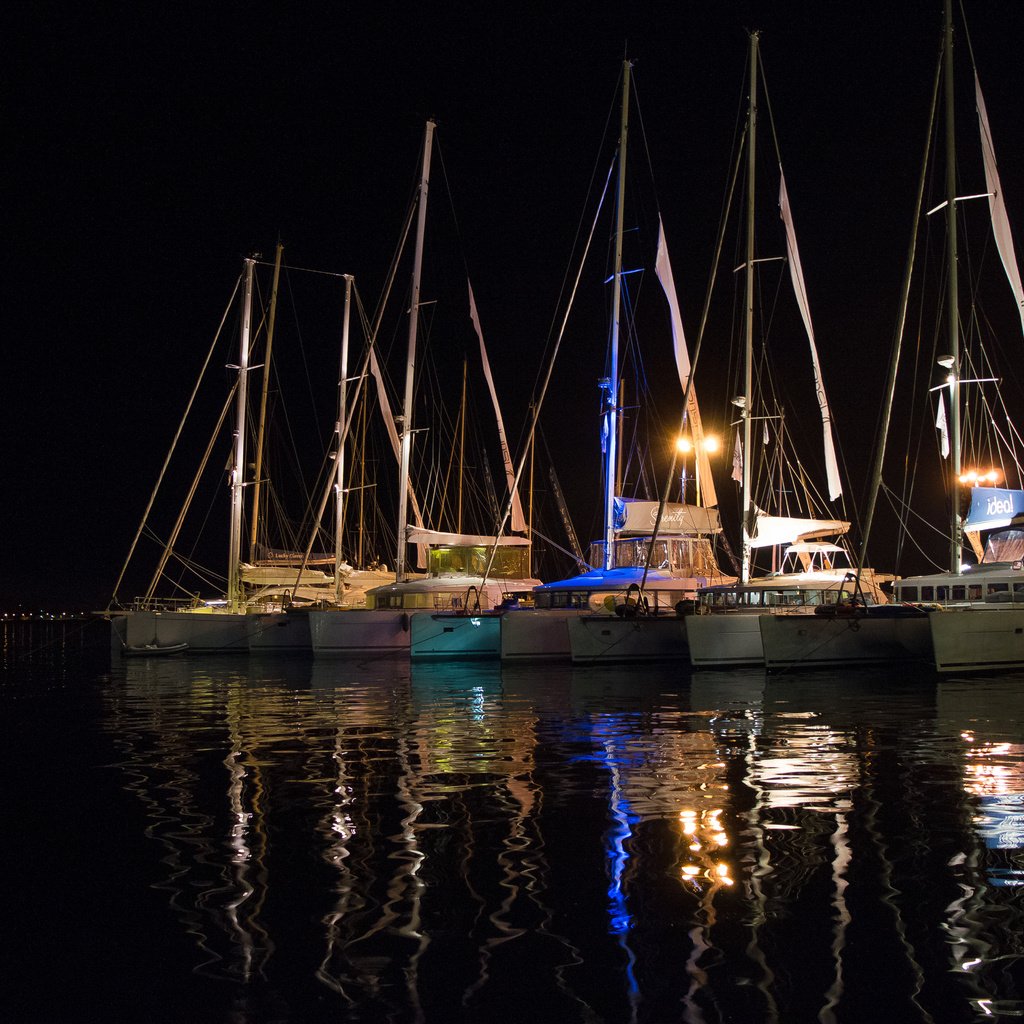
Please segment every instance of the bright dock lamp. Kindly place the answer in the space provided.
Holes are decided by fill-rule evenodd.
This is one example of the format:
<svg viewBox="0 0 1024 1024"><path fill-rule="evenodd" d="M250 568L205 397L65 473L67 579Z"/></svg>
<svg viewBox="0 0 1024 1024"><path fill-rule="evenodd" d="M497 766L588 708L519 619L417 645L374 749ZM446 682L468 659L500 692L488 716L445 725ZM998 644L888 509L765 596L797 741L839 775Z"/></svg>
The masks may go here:
<svg viewBox="0 0 1024 1024"><path fill-rule="evenodd" d="M675 441L676 451L682 455L681 466L681 472L680 501L685 504L686 498L686 483L687 479L686 456L695 450L696 445L690 437L681 434ZM704 435L699 442L699 448L708 455L718 452L721 446L720 439L714 435ZM700 505L701 491L700 487L699 460L694 459L694 474L696 494L695 498L696 504Z"/></svg>
<svg viewBox="0 0 1024 1024"><path fill-rule="evenodd" d="M959 481L962 485L974 487L981 486L995 486L1000 482L1002 475L1000 471L996 469L982 470L982 471L971 469L966 471L959 476Z"/></svg>

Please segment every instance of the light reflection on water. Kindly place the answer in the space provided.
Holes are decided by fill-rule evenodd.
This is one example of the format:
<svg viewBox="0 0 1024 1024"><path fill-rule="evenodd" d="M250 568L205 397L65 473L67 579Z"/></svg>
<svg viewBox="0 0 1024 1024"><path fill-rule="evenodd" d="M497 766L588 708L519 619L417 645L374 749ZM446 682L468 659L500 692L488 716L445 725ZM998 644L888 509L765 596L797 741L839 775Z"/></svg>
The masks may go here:
<svg viewBox="0 0 1024 1024"><path fill-rule="evenodd" d="M632 671L368 663L172 659L116 663L101 685L100 709L91 723L116 749L110 780L134 802L139 822L126 853L144 866L165 910L151 928L176 935L187 955L153 967L173 973L182 991L163 1019L409 1021L856 1021L875 1016L901 1021L952 1021L1020 1017L1024 932L1020 885L1024 870L1024 678L915 682L864 676L765 679L761 672L682 675L675 667Z"/></svg>

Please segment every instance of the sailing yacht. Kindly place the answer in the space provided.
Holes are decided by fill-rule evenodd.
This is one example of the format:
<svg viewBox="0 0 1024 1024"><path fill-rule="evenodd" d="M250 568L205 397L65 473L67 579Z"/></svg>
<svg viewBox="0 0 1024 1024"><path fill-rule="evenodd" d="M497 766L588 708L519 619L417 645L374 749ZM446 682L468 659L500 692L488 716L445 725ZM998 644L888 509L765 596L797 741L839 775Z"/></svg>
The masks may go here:
<svg viewBox="0 0 1024 1024"><path fill-rule="evenodd" d="M413 433L413 400L421 279L434 123L428 120L425 130L422 163L417 201L417 225L409 318L404 399L400 438L392 419L389 427L400 461L396 564L394 576L389 581L366 591L364 608L312 609L309 618L312 649L316 656L408 652L413 635L412 623L417 613L451 611L475 614L487 611L510 599L509 594L527 593L541 581L529 575L529 540L519 536L487 536L436 531L426 529L411 483L411 452ZM414 544L427 573L421 576L407 569L407 547ZM494 551L502 553L497 566L489 574L485 571ZM409 524L409 506L413 508L415 525Z"/></svg>
<svg viewBox="0 0 1024 1024"><path fill-rule="evenodd" d="M146 596L125 610L116 608L116 593L146 522L145 516L120 577L108 612L114 637L127 654L161 654L168 650L202 653L247 653L248 633L253 620L247 615L241 554L242 528L243 470L246 464L246 422L255 258L249 257L244 260L242 309L240 324L238 378L234 391L236 419L229 476L231 503L227 589L225 596L205 601L198 598L158 599L153 595L171 554L171 544L167 545Z"/></svg>
<svg viewBox="0 0 1024 1024"><path fill-rule="evenodd" d="M933 667L942 673L1024 667L1024 490L984 486L989 473L963 472L963 419L969 409L965 397L970 389L999 385L996 378L970 378L970 371L980 364L962 344L958 278L957 209L967 200L987 197L995 240L1024 327L1024 294L1002 194L980 80L975 71L975 93L988 191L980 195L957 196L955 166L953 28L951 0L945 0L942 61L945 109L945 201L932 212L945 209L947 258L946 321L948 352L936 359L946 378L931 391L938 394L939 411L936 421L942 453L951 463L944 472L950 491L951 524L948 570L899 580L894 587L897 602L883 609L856 608L840 616L819 616L804 622L761 616L759 620L767 668L786 669L833 664L873 664L906 661ZM1020 447L1020 436L1008 416L996 434ZM988 429L994 426L996 411L983 394L973 407L982 408ZM885 440L883 431L873 484L875 496L879 487ZM965 534L980 564L965 565L963 551ZM991 440L992 429L978 430L988 451L1000 444ZM966 521L960 516L964 490L969 489L970 511ZM890 373L890 406L898 361L898 343ZM1010 452L1008 464L1020 479L1020 464ZM948 393L949 418L944 407Z"/></svg>
<svg viewBox="0 0 1024 1024"><path fill-rule="evenodd" d="M584 573L535 588L533 608L509 611L501 617L501 660L570 659L574 662L643 661L685 656L685 630L682 612L691 605L701 587L731 579L720 570L714 549L721 527L696 395L663 226L660 222L655 271L665 293L670 314L676 365L696 456L696 477L704 482L704 503L688 504L683 492L679 503L621 496L620 409L623 377L620 362L620 336L625 315L623 253L626 165L630 104L631 62L623 62L620 125L616 163L617 176L610 334L605 374L600 383L602 406L601 443L603 454L603 536L592 544Z"/></svg>
<svg viewBox="0 0 1024 1024"><path fill-rule="evenodd" d="M158 585L169 578L168 566L172 558L182 559L182 527L197 490L202 469L196 477L181 514L168 539L146 594L124 609L117 606L116 595L140 538L148 528L156 495L184 429L182 423L121 574L107 616L111 619L118 648L129 654L161 654L169 650L197 653L310 652L309 636L301 611L313 604L336 600L340 592L350 600L361 590L385 581L388 575L353 569L337 556L313 551L318 530L314 527L304 552L288 546L272 546L267 525L268 489L273 477L263 464L263 445L267 422L267 401L282 250L278 245L268 314L263 319L263 393L257 404L249 386L251 373L260 368L252 364L254 300L256 257L248 258L243 265L241 321L237 384L222 411L217 433L234 402L235 418L229 474L231 511L227 586L214 598L157 596ZM251 496L248 531L243 528L242 491ZM249 456L249 420L255 421L255 454ZM184 561L206 583L207 577L188 557ZM189 406L191 410L200 387L198 383ZM247 475L235 471L235 466L246 466ZM347 293L351 295L352 279L347 278ZM346 302L345 336L347 340L348 319ZM205 465L215 442L210 441ZM213 350L203 368L209 369ZM247 542L248 557L242 557Z"/></svg>
<svg viewBox="0 0 1024 1024"><path fill-rule="evenodd" d="M686 624L690 662L696 667L723 667L764 662L758 618L762 614L797 616L861 599L874 605L888 601L880 586L884 579L870 570L862 571L859 589L852 584L854 566L843 541L849 529L849 521L787 515L782 507L776 515L767 514L754 502L754 421L760 419L767 442L769 421L775 420L777 466L768 466L765 474L781 506L783 491L807 492L803 471L794 472L787 458L787 440L783 416L770 416L757 396L753 371L755 284L754 216L759 64L759 38L756 32L750 35L749 99L746 135L747 198L744 321L743 392L733 403L741 411L742 441L738 435L733 478L740 477L743 551L740 579L734 583L709 587L700 593L695 615ZM793 288L810 347L815 390L821 414L829 501L840 500L842 493L829 407L818 359L792 213L780 159L779 164L779 210L786 230L787 260ZM781 565L769 574L751 576L755 550L782 551Z"/></svg>
<svg viewBox="0 0 1024 1024"><path fill-rule="evenodd" d="M392 579L386 567L371 560L368 566L358 559L361 568L354 567L347 559L344 541L344 516L348 481L346 477L346 441L351 431L354 403L350 402L349 349L351 310L354 282L351 275L344 275L345 287L344 314L338 382L338 409L332 454L333 473L329 474L316 517L316 522L305 551L292 556L287 564L274 570L262 567L249 567L250 574L261 573L257 578L284 590L285 597L279 607L265 608L254 594L256 620L249 632L249 652L256 655L279 654L300 655L313 653L308 611L312 608L365 608L367 591ZM313 585L307 585L315 537L332 494L334 498L334 551L331 557L321 557L318 562L332 566L333 574L329 577L325 575ZM360 396L366 376L365 367L354 395ZM365 363L369 362L373 349L371 340ZM259 483L258 459L255 488Z"/></svg>
<svg viewBox="0 0 1024 1024"><path fill-rule="evenodd" d="M639 645L631 641L638 629L647 634L655 621L673 650L679 646L682 624L678 609L693 600L699 587L728 579L717 566L713 544L721 529L716 508L679 502L660 507L658 502L623 498L618 494L621 384L619 365L619 333L623 310L623 272L622 253L625 167L631 63L623 64L622 107L617 161L618 171L610 353L607 376L601 380L603 465L604 471L603 538L593 543L579 575L517 592L510 577L502 581L503 600L469 613L464 609L412 616L412 659L500 658L504 661L558 660L592 660L570 637L577 624L586 620L582 643L593 619L599 652L596 660L630 660L665 657L647 637ZM690 371L663 229L659 233L657 272L669 301L677 363L684 394ZM629 637L610 646L603 642L606 621L613 630L629 617ZM511 506L505 511L515 527L515 484L524 469L522 460L517 474L510 475ZM689 401L694 437L701 438L699 412L694 395ZM700 452L705 480L714 506L714 492L706 453ZM651 612L638 627L633 613L642 606ZM543 401L534 403L533 430ZM639 596L639 586L646 580L645 592Z"/></svg>
<svg viewBox="0 0 1024 1024"><path fill-rule="evenodd" d="M987 671L1024 668L1024 490L975 486L971 492L972 503L964 528L966 535L986 535L982 558L977 565L962 568L960 572L908 578L897 583L896 593L899 600L932 607L928 617L934 666L939 673Z"/></svg>

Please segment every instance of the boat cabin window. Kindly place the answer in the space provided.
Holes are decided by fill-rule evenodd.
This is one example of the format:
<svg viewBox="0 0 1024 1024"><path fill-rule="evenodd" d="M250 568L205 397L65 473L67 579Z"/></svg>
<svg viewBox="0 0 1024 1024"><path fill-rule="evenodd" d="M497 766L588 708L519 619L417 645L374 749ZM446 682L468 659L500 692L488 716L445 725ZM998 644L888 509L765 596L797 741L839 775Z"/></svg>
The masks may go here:
<svg viewBox="0 0 1024 1024"><path fill-rule="evenodd" d="M1001 602L1010 600L1010 589L1008 583L990 583L987 587L987 591L985 600L991 602Z"/></svg>
<svg viewBox="0 0 1024 1024"><path fill-rule="evenodd" d="M930 602L935 600L935 589L933 585L924 585L920 588L921 598L921 602Z"/></svg>
<svg viewBox="0 0 1024 1024"><path fill-rule="evenodd" d="M587 607L588 596L585 592L563 591L546 591L535 594L535 606L540 609L581 609Z"/></svg>
<svg viewBox="0 0 1024 1024"><path fill-rule="evenodd" d="M962 585L954 585L952 588L952 599L955 601L961 601L966 599L966 588Z"/></svg>
<svg viewBox="0 0 1024 1024"><path fill-rule="evenodd" d="M433 607L432 599L428 604L427 599L433 596L421 593L397 593L376 595L372 601L368 596L367 607L382 609L412 609Z"/></svg>
<svg viewBox="0 0 1024 1024"><path fill-rule="evenodd" d="M670 570L694 576L715 576L720 573L710 539L705 537L685 538L665 538L655 541L651 552L650 537L618 538L614 543L613 568L642 568L647 564L648 554L650 550L650 567L654 569ZM604 565L605 543L595 542L590 545L589 562L593 565Z"/></svg>
<svg viewBox="0 0 1024 1024"><path fill-rule="evenodd" d="M968 587L968 599L973 601L982 599L982 585L980 584L970 584Z"/></svg>
<svg viewBox="0 0 1024 1024"><path fill-rule="evenodd" d="M428 553L428 570L431 575L457 575L482 576L487 569L490 551L487 546L432 546ZM493 578L529 578L529 548L525 546L497 547L489 575Z"/></svg>
<svg viewBox="0 0 1024 1024"><path fill-rule="evenodd" d="M367 607L379 609L418 610L462 610L466 605L466 590L456 591L399 592L373 595L367 597ZM470 595L470 602L475 606L475 595ZM480 606L484 606L484 599L482 594Z"/></svg>
<svg viewBox="0 0 1024 1024"><path fill-rule="evenodd" d="M853 596L849 591L842 589L829 589L763 588L738 590L725 588L720 590L706 590L699 593L699 598L702 605L708 608L718 610L737 608L787 608L836 604L839 601L849 599Z"/></svg>
<svg viewBox="0 0 1024 1024"><path fill-rule="evenodd" d="M1014 602L1024 602L1024 581L1020 582L1014 582L1013 587L1013 598Z"/></svg>
<svg viewBox="0 0 1024 1024"><path fill-rule="evenodd" d="M936 587L936 599L941 602L948 600L949 587L942 585Z"/></svg>
<svg viewBox="0 0 1024 1024"><path fill-rule="evenodd" d="M573 591L551 590L525 595L526 606L541 609L584 609L595 610L599 604L607 605L605 609L610 612L618 605L622 604L626 596L625 591ZM674 613L678 604L694 600L694 592L681 590L675 591L651 590L646 592L649 609L653 612ZM520 599L520 607L524 606L524 595L517 595Z"/></svg>
<svg viewBox="0 0 1024 1024"><path fill-rule="evenodd" d="M693 576L705 576L712 577L718 575L720 571L710 539L702 537L684 542L689 546L690 557L689 564Z"/></svg>
<svg viewBox="0 0 1024 1024"><path fill-rule="evenodd" d="M983 561L987 563L998 562L1014 562L1024 558L1024 530L1018 528L997 530L992 533L987 540L985 554Z"/></svg>
<svg viewBox="0 0 1024 1024"><path fill-rule="evenodd" d="M618 539L614 542L613 553L613 568L627 568L642 567L647 564L648 552L651 546L648 538L640 537L638 538ZM668 568L670 564L670 555L678 552L670 552L670 542L664 539L655 542L650 557L650 564L653 569ZM592 543L590 551L590 563L594 565L603 565L605 543Z"/></svg>
<svg viewBox="0 0 1024 1024"><path fill-rule="evenodd" d="M918 602L918 591L916 586L899 586L897 589L898 595L898 600L906 602Z"/></svg>

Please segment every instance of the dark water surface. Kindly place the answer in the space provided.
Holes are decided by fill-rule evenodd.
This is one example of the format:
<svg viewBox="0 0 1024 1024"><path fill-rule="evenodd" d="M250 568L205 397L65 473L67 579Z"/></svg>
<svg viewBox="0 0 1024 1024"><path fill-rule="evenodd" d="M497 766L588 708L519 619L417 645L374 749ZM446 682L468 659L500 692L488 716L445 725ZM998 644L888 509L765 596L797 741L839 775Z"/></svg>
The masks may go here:
<svg viewBox="0 0 1024 1024"><path fill-rule="evenodd" d="M4 627L1 651L4 790L3 1019L12 1021L335 1022L820 1022L1009 1020L1024 1016L1024 675L966 680L865 673L766 678L762 672L684 674L679 668L595 669L412 666L402 661L328 662L210 658L110 661L103 640L71 625Z"/></svg>

